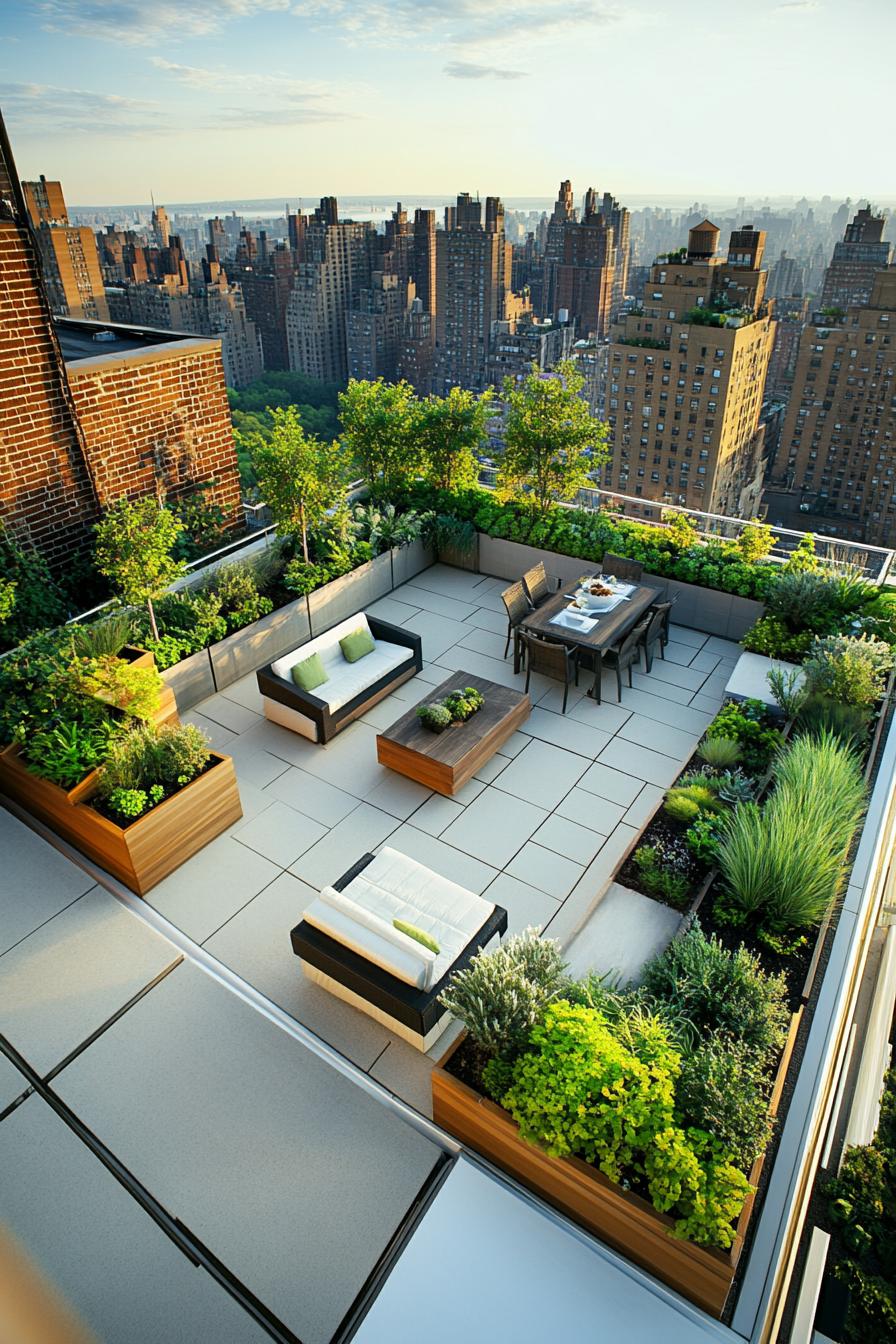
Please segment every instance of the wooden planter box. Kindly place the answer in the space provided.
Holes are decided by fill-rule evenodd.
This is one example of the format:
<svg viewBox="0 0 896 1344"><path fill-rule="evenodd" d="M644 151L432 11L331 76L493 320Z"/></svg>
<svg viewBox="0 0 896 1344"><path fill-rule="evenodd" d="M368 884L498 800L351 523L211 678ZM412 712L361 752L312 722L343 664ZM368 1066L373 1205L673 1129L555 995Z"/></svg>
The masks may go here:
<svg viewBox="0 0 896 1344"><path fill-rule="evenodd" d="M464 1039L462 1035L432 1074L433 1119L443 1128L585 1228L706 1311L720 1318L735 1273L754 1202L749 1196L738 1220L734 1244L729 1252L706 1248L673 1236L674 1219L655 1210L649 1202L610 1181L595 1168L576 1157L555 1158L520 1138L517 1124L506 1111L447 1072L444 1066ZM792 1019L770 1100L770 1112L776 1114L802 1013L799 1009ZM759 1157L748 1176L755 1187L765 1158Z"/></svg>
<svg viewBox="0 0 896 1344"><path fill-rule="evenodd" d="M0 753L0 790L92 860L141 896L242 816L242 811L232 757L212 753L210 766L205 773L126 828L119 827L88 805L97 787L97 772L92 772L69 792L27 770L17 746L12 746Z"/></svg>

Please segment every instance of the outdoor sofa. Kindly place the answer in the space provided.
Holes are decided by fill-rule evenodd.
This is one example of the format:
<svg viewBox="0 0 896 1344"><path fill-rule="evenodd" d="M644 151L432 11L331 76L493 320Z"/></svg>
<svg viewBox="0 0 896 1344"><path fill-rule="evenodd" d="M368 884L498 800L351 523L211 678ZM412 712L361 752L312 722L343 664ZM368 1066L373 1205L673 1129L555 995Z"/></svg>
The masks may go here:
<svg viewBox="0 0 896 1344"><path fill-rule="evenodd" d="M452 1020L438 1001L451 973L467 966L477 951L498 940L507 928L507 912L387 845L377 856L366 854L330 887L325 887L304 913L302 920L291 932L292 947L307 977L378 1021L422 1051L431 1048ZM396 917L429 935L440 946L437 954L392 925Z"/></svg>
<svg viewBox="0 0 896 1344"><path fill-rule="evenodd" d="M367 709L417 673L422 668L422 641L418 634L374 617L358 613L257 671L257 683L263 699L263 712L267 718L316 742L326 743ZM328 680L310 692L301 688L293 681L292 668L315 654L319 654ZM367 630L375 642L373 651L353 662L346 661L339 641L360 629Z"/></svg>

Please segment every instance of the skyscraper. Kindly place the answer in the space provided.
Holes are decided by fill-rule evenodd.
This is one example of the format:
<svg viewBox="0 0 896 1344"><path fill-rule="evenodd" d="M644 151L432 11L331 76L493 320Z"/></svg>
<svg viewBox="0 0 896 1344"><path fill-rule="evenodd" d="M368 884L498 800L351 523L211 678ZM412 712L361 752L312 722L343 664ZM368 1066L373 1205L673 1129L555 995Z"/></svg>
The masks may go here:
<svg viewBox="0 0 896 1344"><path fill-rule="evenodd" d="M91 229L74 226L70 223L60 182L49 182L42 174L38 182L24 182L22 187L31 223L36 232L46 288L53 311L59 315L103 321L110 320L95 237Z"/></svg>
<svg viewBox="0 0 896 1344"><path fill-rule="evenodd" d="M570 180L565 180L560 183L558 196L546 226L544 250L544 277L542 291L542 313L546 316L553 316L556 310L555 294L556 268L562 260L564 243L564 226L576 219L572 186Z"/></svg>
<svg viewBox="0 0 896 1344"><path fill-rule="evenodd" d="M761 482L762 435L759 413L775 329L764 298L766 274L761 268L765 234L749 226L733 231L726 260L716 255L720 231L706 219L690 230L686 254L657 258L645 288L642 309L626 315L612 327L606 405L612 455L600 478L601 487L650 500L680 504L706 511L748 515L754 512Z"/></svg>
<svg viewBox="0 0 896 1344"><path fill-rule="evenodd" d="M290 367L322 380L344 383L347 379L346 315L361 290L369 285L374 234L371 224L348 221L339 223L336 198L324 198L305 229L303 260L298 263L287 310L287 333Z"/></svg>
<svg viewBox="0 0 896 1344"><path fill-rule="evenodd" d="M630 238L630 212L624 207L609 193L605 191L599 209L607 224L612 227L615 247L615 262L611 298L611 319L618 315L628 291L628 283L631 245Z"/></svg>
<svg viewBox="0 0 896 1344"><path fill-rule="evenodd" d="M375 380L381 376L388 381L395 381L398 376L398 364L407 314L415 296L413 283L396 275L375 271L371 274L370 285L361 289L356 301L346 317L346 334L348 377L362 380Z"/></svg>
<svg viewBox="0 0 896 1344"><path fill-rule="evenodd" d="M436 235L436 300L434 378L434 389L442 395L455 385L479 391L485 386L488 349L493 322L516 314L517 307L510 289L512 248L505 238L503 206L499 198L486 198L484 226L481 203L465 193L458 196L452 226Z"/></svg>
<svg viewBox="0 0 896 1344"><path fill-rule="evenodd" d="M543 314L557 321L562 315L575 322L580 336L603 338L607 333L611 316L621 307L627 284L629 240L629 213L606 192L599 206L593 187L586 192L582 219L578 219L574 210L571 183L563 181L547 231L542 292ZM624 262L620 262L620 235L623 235Z"/></svg>
<svg viewBox="0 0 896 1344"><path fill-rule="evenodd" d="M846 228L843 241L835 244L833 258L825 273L821 299L821 308L837 307L844 310L855 305L864 305L869 302L877 271L891 263L893 246L882 238L885 219L872 213L869 205L858 211Z"/></svg>
<svg viewBox="0 0 896 1344"><path fill-rule="evenodd" d="M765 497L770 521L869 544L891 546L896 535L896 378L893 347L896 341L896 265L876 272L867 305L850 305L842 317L816 317L802 330L792 391Z"/></svg>
<svg viewBox="0 0 896 1344"><path fill-rule="evenodd" d="M270 251L264 262L248 268L228 263L228 278L238 283L242 291L247 315L255 324L261 334L265 370L288 370L289 366L286 314L294 277L293 251L284 245L279 245Z"/></svg>
<svg viewBox="0 0 896 1344"><path fill-rule="evenodd" d="M413 228L414 246L414 258L412 274L416 289L416 296L420 301L423 311L433 314L436 310L436 224L435 211L430 209L416 209Z"/></svg>

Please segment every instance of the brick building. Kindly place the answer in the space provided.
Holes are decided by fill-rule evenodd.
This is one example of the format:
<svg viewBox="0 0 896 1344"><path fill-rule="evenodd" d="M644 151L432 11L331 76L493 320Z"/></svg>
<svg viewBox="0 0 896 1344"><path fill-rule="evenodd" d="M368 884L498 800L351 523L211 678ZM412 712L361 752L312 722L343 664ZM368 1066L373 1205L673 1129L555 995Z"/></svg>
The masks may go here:
<svg viewBox="0 0 896 1344"><path fill-rule="evenodd" d="M32 544L58 567L71 559L72 551L88 545L91 527L104 507L121 495L140 496L161 490L184 494L204 485L231 525L240 522L239 481L218 340L173 340L170 334L114 331L116 342L93 340L106 324L61 320L55 326L42 277L40 253L4 127L0 119L0 401L0 520L20 541Z"/></svg>
<svg viewBox="0 0 896 1344"><path fill-rule="evenodd" d="M802 331L790 400L765 496L770 521L870 545L893 546L896 532L896 265L876 273L868 304L850 306L841 319L817 318Z"/></svg>
<svg viewBox="0 0 896 1344"><path fill-rule="evenodd" d="M716 256L720 230L706 220L689 231L687 253L657 258L644 291L643 307L626 314L612 329L606 391L610 460L600 471L601 488L706 511L748 516L754 510L761 484L763 436L760 420L767 369L776 328L764 299L767 272L761 269L765 235L749 226L732 232L726 258Z"/></svg>
<svg viewBox="0 0 896 1344"><path fill-rule="evenodd" d="M820 308L839 308L844 310L854 305L868 304L877 272L892 261L892 245L882 238L886 218L872 214L870 205L858 210L846 228L843 240L835 244L833 257L825 273Z"/></svg>

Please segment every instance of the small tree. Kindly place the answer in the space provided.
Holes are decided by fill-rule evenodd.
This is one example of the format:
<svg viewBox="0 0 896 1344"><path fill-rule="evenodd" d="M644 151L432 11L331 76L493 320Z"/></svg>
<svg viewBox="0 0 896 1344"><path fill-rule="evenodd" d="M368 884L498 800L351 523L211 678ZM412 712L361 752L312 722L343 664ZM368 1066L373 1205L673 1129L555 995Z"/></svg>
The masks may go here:
<svg viewBox="0 0 896 1344"><path fill-rule="evenodd" d="M433 484L444 490L460 489L476 485L480 467L476 455L486 437L487 422L491 415L492 390L479 397L469 391L454 386L444 398L433 395L422 401L420 408L420 438L426 475Z"/></svg>
<svg viewBox="0 0 896 1344"><path fill-rule="evenodd" d="M420 411L412 386L404 380L391 385L379 378L375 382L351 380L346 390L339 394L339 412L345 446L374 491L386 495L420 473L423 461L420 438Z"/></svg>
<svg viewBox="0 0 896 1344"><path fill-rule="evenodd" d="M320 526L329 511L345 503L347 480L344 452L338 442L327 442L305 433L296 406L269 409L273 424L269 442L259 435L247 436L242 441L250 450L261 497L269 507L279 532L300 539L304 562L310 562L308 533Z"/></svg>
<svg viewBox="0 0 896 1344"><path fill-rule="evenodd" d="M590 484L589 473L606 459L607 426L593 416L587 404L580 396L585 381L569 361L557 365L550 375L541 374L535 369L519 384L508 378L504 382L503 397L506 407L504 438L505 446L499 466L498 487L502 496L528 502L540 516L554 503L572 498Z"/></svg>
<svg viewBox="0 0 896 1344"><path fill-rule="evenodd" d="M94 529L96 534L95 561L98 571L109 579L115 591L129 604L146 603L153 639L159 639L152 600L160 595L184 572L185 564L175 559L171 553L184 527L171 511L151 497L133 501L122 498L110 507Z"/></svg>

